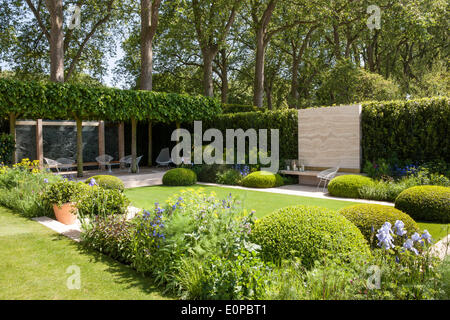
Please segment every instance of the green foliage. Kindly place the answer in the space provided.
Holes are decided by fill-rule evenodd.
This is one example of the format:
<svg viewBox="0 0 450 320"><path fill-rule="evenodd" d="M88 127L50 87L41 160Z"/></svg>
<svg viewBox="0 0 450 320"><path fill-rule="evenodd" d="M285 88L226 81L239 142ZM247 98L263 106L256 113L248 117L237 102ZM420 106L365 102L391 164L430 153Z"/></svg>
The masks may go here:
<svg viewBox="0 0 450 320"><path fill-rule="evenodd" d="M52 184L48 188L43 196L43 199L52 205L55 204L60 207L66 203L77 202L78 196L82 188L80 183L74 181L70 181L66 179L64 179Z"/></svg>
<svg viewBox="0 0 450 320"><path fill-rule="evenodd" d="M212 165L202 164L204 165L193 165L192 170L197 174L198 180L198 181L203 182L215 183L217 178L217 175L222 173L227 170L227 166L225 165L214 164Z"/></svg>
<svg viewBox="0 0 450 320"><path fill-rule="evenodd" d="M197 178L196 173L192 170L184 168L175 168L177 169L172 169L166 172L164 175L162 180L164 185L169 186L186 186L193 185L197 183Z"/></svg>
<svg viewBox="0 0 450 320"><path fill-rule="evenodd" d="M328 188L330 195L339 197L354 198L360 198L360 195L359 191L361 187L369 185L369 186L374 183L371 178L358 175L343 175L335 178L329 183Z"/></svg>
<svg viewBox="0 0 450 320"><path fill-rule="evenodd" d="M53 216L53 211L51 205L44 200L43 195L52 183L59 181L62 177L47 173L35 170L31 171L20 166L13 167L15 168L0 167L0 205L9 208L26 217Z"/></svg>
<svg viewBox="0 0 450 320"><path fill-rule="evenodd" d="M266 111L266 109L255 107L257 106L250 105L230 104L224 104L223 107L223 113L231 113L250 112L261 112Z"/></svg>
<svg viewBox="0 0 450 320"><path fill-rule="evenodd" d="M200 96L191 96L184 94L177 94L148 91L120 90L121 89L91 87L66 83L62 84L45 82L25 82L6 79L0 79L0 111L3 116L14 113L24 118L67 119L73 119L75 114L78 118L99 120L124 121L134 118L138 120L149 120L166 123L171 122L190 122L196 120L208 119L221 112L221 104L214 99Z"/></svg>
<svg viewBox="0 0 450 320"><path fill-rule="evenodd" d="M1 133L0 136L0 165L3 164L10 164L12 160L12 156L15 150L15 143L14 139L12 135L8 134Z"/></svg>
<svg viewBox="0 0 450 320"><path fill-rule="evenodd" d="M420 230L417 224L410 216L399 210L392 207L374 204L361 204L343 208L338 212L342 215L358 227L358 228L370 244L374 245L376 231L386 222L390 222L393 226L397 220L401 220L405 224L405 228L408 232L408 236Z"/></svg>
<svg viewBox="0 0 450 320"><path fill-rule="evenodd" d="M104 216L118 214L126 214L128 206L130 202L126 196L119 189L105 189L96 185L90 186L83 183L79 183L80 187L76 195L75 199L77 203L78 213L81 217L88 217L90 218L99 215Z"/></svg>
<svg viewBox="0 0 450 320"><path fill-rule="evenodd" d="M395 201L395 207L400 210L408 214L417 221L427 221L449 223L450 221L450 187L430 186L418 186L407 189L400 194Z"/></svg>
<svg viewBox="0 0 450 320"><path fill-rule="evenodd" d="M258 171L250 174L245 177L242 181L242 185L246 187L253 188L270 188L282 186L284 182L283 178L278 174L274 174L270 172L266 171Z"/></svg>
<svg viewBox="0 0 450 320"><path fill-rule="evenodd" d="M91 181L91 179L94 179L95 183L99 186L105 189L116 189L120 191L122 191L125 189L123 181L119 178L114 176L106 175L98 175L90 178L85 181L86 184L89 184Z"/></svg>
<svg viewBox="0 0 450 320"><path fill-rule="evenodd" d="M389 176L391 175L391 171L389 167L389 164L383 159L379 159L375 162L367 161L364 166L363 172L367 174L370 178L375 179L379 179L385 176Z"/></svg>
<svg viewBox="0 0 450 320"><path fill-rule="evenodd" d="M384 79L381 75L375 73L371 73L363 69L357 67L349 60L338 60L335 66L331 69L325 72L323 76L322 84L317 91L317 96L319 103L323 105L346 104L370 100L382 101L395 99L399 97L399 86L392 81Z"/></svg>
<svg viewBox="0 0 450 320"><path fill-rule="evenodd" d="M229 169L221 173L217 173L216 180L217 184L232 185L238 185L241 183L242 177L240 173L237 170L233 169Z"/></svg>
<svg viewBox="0 0 450 320"><path fill-rule="evenodd" d="M434 161L440 159L445 163L450 162L450 134L450 110L449 99L445 97L405 101L363 102L362 119L362 139L363 161L372 161L379 158L390 159L394 156L401 161L427 161Z"/></svg>
<svg viewBox="0 0 450 320"><path fill-rule="evenodd" d="M281 209L257 221L251 235L251 240L261 246L261 252L264 258L272 261L279 262L283 259L295 257L300 257L302 265L308 268L312 267L316 260L320 260L326 257L340 259L347 262L355 254L360 253L364 255L370 255L369 248L366 241L358 228L340 214L323 208L302 206L295 206Z"/></svg>
<svg viewBox="0 0 450 320"><path fill-rule="evenodd" d="M133 249L131 245L131 237L132 233L131 223L127 221L126 217L119 215L110 215L108 216L96 216L92 217L93 221L89 226L83 229L82 238L83 244L89 247L113 258L123 263L129 264L133 259Z"/></svg>
<svg viewBox="0 0 450 320"><path fill-rule="evenodd" d="M280 159L293 159L298 157L298 110L275 110L277 111L255 112L249 112L222 114L216 116L209 119L205 117L204 126L205 131L209 128L215 128L221 131L224 137L227 129L242 129L245 131L249 129L254 129L258 132L259 129L268 129L268 149L270 152L270 129L279 129Z"/></svg>

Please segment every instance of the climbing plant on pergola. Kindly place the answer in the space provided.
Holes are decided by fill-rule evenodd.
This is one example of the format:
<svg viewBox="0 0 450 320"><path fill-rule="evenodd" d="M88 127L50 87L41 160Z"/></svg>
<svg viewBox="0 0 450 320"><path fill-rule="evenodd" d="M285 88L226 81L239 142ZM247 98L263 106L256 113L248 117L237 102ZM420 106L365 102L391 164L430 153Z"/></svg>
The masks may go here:
<svg viewBox="0 0 450 320"><path fill-rule="evenodd" d="M6 79L0 79L0 117L9 117L11 132L15 136L15 122L17 118L30 119L67 120L71 119L77 121L77 167L79 176L83 175L82 133L82 120L96 120L120 122L131 121L132 127L132 151L133 163L132 168L136 169L136 132L137 122L144 121L167 123L176 123L191 122L195 120L206 120L221 112L221 105L216 99L200 96L193 96L185 94L164 93L151 91L124 90L112 88L101 88L63 83L39 82L28 82Z"/></svg>

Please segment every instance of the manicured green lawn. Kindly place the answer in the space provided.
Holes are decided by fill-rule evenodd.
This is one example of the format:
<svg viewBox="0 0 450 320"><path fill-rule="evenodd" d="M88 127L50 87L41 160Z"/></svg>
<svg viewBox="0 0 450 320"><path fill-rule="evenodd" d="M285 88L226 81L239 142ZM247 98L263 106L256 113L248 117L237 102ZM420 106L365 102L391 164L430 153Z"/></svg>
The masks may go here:
<svg viewBox="0 0 450 320"><path fill-rule="evenodd" d="M156 201L163 204L166 199L182 190L203 188L206 193L215 192L219 198L226 198L230 193L242 201L245 208L249 210L256 209L256 216L260 218L272 212L277 209L294 205L305 205L325 207L334 210L338 210L342 208L356 204L355 202L303 197L301 196L279 194L257 191L242 190L231 188L201 185L197 185L190 187L177 187L157 186L128 189L125 192L134 206L146 209L152 209ZM419 223L419 227L423 230L427 229L435 240L439 240L448 234L448 225L433 223Z"/></svg>
<svg viewBox="0 0 450 320"><path fill-rule="evenodd" d="M86 250L79 244L65 237L61 236L36 222L21 217L0 206L0 300L5 299L101 299L164 299L151 283L150 279L141 276L130 268L94 251ZM81 273L81 290L69 290L67 286L67 279L72 275L66 272L68 267L74 265L79 266Z"/></svg>

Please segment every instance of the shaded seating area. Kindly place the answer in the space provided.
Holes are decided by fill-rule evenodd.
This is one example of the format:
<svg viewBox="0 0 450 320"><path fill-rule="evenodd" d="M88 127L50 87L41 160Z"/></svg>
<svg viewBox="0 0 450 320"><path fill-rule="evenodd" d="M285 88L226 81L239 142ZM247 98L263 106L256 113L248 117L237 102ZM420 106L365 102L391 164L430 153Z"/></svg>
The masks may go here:
<svg viewBox="0 0 450 320"><path fill-rule="evenodd" d="M42 165L59 171L77 166L77 176L82 177L85 166L99 165L108 167L108 172L114 164L130 166L133 173L139 171L139 163L143 157L138 157L138 146L137 127L139 122L148 125L148 136L152 137L152 124L176 124L179 129L181 124L209 119L214 115L221 112L221 105L217 100L207 97L137 90L125 90L110 88L89 87L66 83L62 84L0 79L0 98L2 105L0 116L9 118L9 125L10 133L17 144L16 125L35 126L35 137L29 143L37 156L29 158L33 160L39 160ZM69 126L76 127L76 137L70 153L75 153L74 159L58 161L58 156L52 156L44 160L44 150L43 127L54 125L55 121L61 126ZM83 127L87 126L98 127L98 151L94 156L101 157L107 154L105 143L105 122L118 127L118 162L111 159L100 158L95 162L85 162ZM131 144L125 147L125 123L131 124ZM151 165L152 144L150 138L148 148L149 165ZM170 157L159 158L160 163L170 163ZM11 158L13 163L19 162L16 151ZM131 148L131 159L125 155L126 147ZM89 143L90 151L89 156L92 157L92 142ZM61 156L66 156L67 152L61 152Z"/></svg>

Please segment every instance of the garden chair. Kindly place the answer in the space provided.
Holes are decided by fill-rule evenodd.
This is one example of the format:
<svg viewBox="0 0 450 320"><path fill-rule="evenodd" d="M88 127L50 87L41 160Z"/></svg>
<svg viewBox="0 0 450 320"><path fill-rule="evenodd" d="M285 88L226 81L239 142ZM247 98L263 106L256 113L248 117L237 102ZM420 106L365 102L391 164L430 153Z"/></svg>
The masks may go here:
<svg viewBox="0 0 450 320"><path fill-rule="evenodd" d="M318 183L317 189L320 190L320 186L323 181L324 184L322 192L323 191L324 193L327 186L327 185L336 175L339 170L339 166L332 168L330 168L319 173L317 176L317 178L321 179L319 181L319 185Z"/></svg>
<svg viewBox="0 0 450 320"><path fill-rule="evenodd" d="M100 166L107 166L108 168L108 172L110 173L112 172L111 167L111 162L113 159L113 157L109 155L105 154L103 155L101 155L95 158L97 162L98 162Z"/></svg>
<svg viewBox="0 0 450 320"><path fill-rule="evenodd" d="M49 158L44 158L45 164L46 167L48 171L52 171L49 169L54 168L55 168L59 174L59 171L60 173L59 166L62 164L57 161Z"/></svg>
<svg viewBox="0 0 450 320"><path fill-rule="evenodd" d="M132 162L132 158L131 154L120 159L120 163L121 165L124 164L125 168L129 165L129 167L128 171L131 172ZM139 173L139 163L141 160L143 156L140 156L136 158L137 173Z"/></svg>
<svg viewBox="0 0 450 320"><path fill-rule="evenodd" d="M70 167L71 168L75 167L75 165L74 165L76 161L72 159L68 158L58 158L56 161L60 164L57 166L61 169L66 169L68 172Z"/></svg>
<svg viewBox="0 0 450 320"><path fill-rule="evenodd" d="M156 162L158 165L159 166L168 166L173 162L171 158L169 148L166 148L162 149L156 160Z"/></svg>

